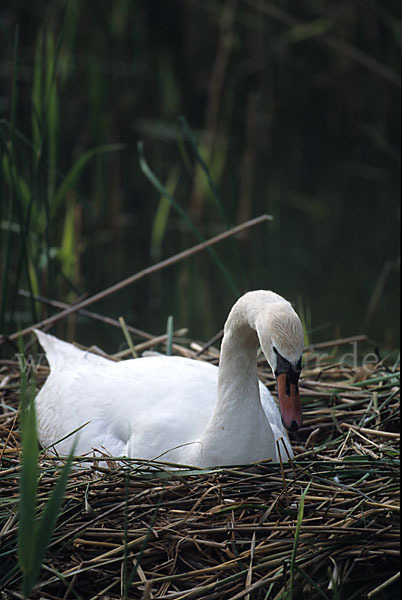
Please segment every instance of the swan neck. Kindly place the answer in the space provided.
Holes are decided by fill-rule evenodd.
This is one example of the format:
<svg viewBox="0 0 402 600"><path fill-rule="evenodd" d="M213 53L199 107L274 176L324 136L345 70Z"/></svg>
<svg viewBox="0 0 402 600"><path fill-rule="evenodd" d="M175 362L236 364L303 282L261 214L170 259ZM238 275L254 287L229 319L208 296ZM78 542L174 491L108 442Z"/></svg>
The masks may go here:
<svg viewBox="0 0 402 600"><path fill-rule="evenodd" d="M238 464L259 460L260 456L275 456L275 442L271 428L261 403L256 357L259 340L256 332L247 321L240 322L236 320L232 321L228 319L221 348L216 402L214 410L201 439L201 447L193 450L200 453L197 459L201 464Z"/></svg>
<svg viewBox="0 0 402 600"><path fill-rule="evenodd" d="M220 392L224 391L227 386L232 387L233 385L243 387L245 382L251 379L257 379L257 367L256 358L258 346L258 339L256 331L247 325L241 327L233 328L226 332L222 342L219 366L218 389L218 397Z"/></svg>

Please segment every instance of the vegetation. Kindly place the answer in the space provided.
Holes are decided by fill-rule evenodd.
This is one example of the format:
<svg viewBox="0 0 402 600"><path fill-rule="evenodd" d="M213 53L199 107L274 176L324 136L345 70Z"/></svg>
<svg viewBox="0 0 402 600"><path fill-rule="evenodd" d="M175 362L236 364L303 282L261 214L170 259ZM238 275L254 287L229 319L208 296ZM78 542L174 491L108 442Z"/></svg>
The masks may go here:
<svg viewBox="0 0 402 600"><path fill-rule="evenodd" d="M227 0L171 0L98 2L73 0L57 2L4 2L0 15L3 94L0 105L0 176L1 278L0 331L10 333L53 310L19 294L20 289L55 300L71 302L85 294L92 294L161 259L193 245L200 234L205 238L259 214L273 214L273 223L244 234L234 247L230 241L215 249L216 259L225 266L226 276L209 255L200 255L100 303L99 311L116 317L120 316L156 334L163 332L168 314L173 314L179 327L188 326L195 337L210 337L219 329L237 292L250 288L273 288L303 305L314 316L314 341L363 332L389 348L398 346L398 264L400 32L399 5L393 0L360 3L345 1L329 6L321 0L307 0L299 4ZM83 342L105 343L105 329L80 319L80 335ZM137 142L143 141L143 158L174 203L143 176ZM73 337L75 321L68 321L69 334Z"/></svg>
<svg viewBox="0 0 402 600"><path fill-rule="evenodd" d="M354 2L238 0L131 0L16 3L6 0L0 10L0 215L0 593L9 598L232 598L288 600L305 596L335 600L399 598L399 382L398 333L400 62L401 22L399 5L393 0ZM25 338L25 357L37 373L31 380L18 345L19 332L44 319L72 339L114 350L121 344L116 360L151 348L217 362L219 331L232 301L242 290L270 287L293 300L305 326L306 353L301 387L305 423L292 442L296 458L287 465L264 464L203 470L127 459L123 466L110 458L107 469L95 461L88 471L76 457L63 466L38 450L32 397L48 373ZM270 388L274 382L262 363L258 372ZM366 349L375 360L362 364ZM190 338L177 337L188 326ZM233 238L232 224L242 224Z"/></svg>
<svg viewBox="0 0 402 600"><path fill-rule="evenodd" d="M22 575L22 590L25 597L30 597L35 583L38 577L60 508L62 504L72 461L72 455L66 462L44 509L38 524L36 516L38 497L38 456L39 458L34 402L35 386L33 382L30 388L29 397L27 399L26 380L26 372L22 372L20 404L22 457L18 509L18 554L20 571Z"/></svg>
<svg viewBox="0 0 402 600"><path fill-rule="evenodd" d="M349 600L365 598L387 600L399 595L399 420L400 414L399 359L375 364L368 370L345 365L337 360L343 346L335 342L328 345L332 358L312 348L307 350L301 385L304 425L292 442L295 457L290 464L274 465L268 463L211 469L194 469L147 461L125 460L122 466L108 458L108 469L95 460L91 469L81 467L77 458L66 487L65 497L46 555L45 549L52 527L42 536L33 537L40 546L35 562L45 559L36 585L28 598L92 598L106 595L110 598L242 598L286 600L302 597ZM19 364L3 363L0 378L2 407L1 426L2 490L0 506L1 553L0 587L8 597L20 597L19 590L28 589L24 544L33 543L20 509L19 493L26 474L20 460L20 437L16 417L19 399ZM60 481L60 463L41 454L39 463L38 510L50 502ZM190 348L174 335L172 345L175 352L196 358L199 347ZM32 449L30 486L20 501L29 500L35 485L35 453ZM258 373L270 388L275 382L263 362ZM202 354L203 359L217 361L218 351L212 346ZM40 386L48 374L48 367L37 367L37 381ZM38 572L32 570L31 585ZM26 448L23 434L23 457Z"/></svg>

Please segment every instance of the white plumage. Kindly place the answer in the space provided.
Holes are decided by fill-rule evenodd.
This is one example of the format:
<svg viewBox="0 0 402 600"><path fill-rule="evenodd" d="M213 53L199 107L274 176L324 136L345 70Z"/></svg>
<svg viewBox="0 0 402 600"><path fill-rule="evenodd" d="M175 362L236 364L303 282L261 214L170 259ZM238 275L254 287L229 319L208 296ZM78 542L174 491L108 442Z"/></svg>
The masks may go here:
<svg viewBox="0 0 402 600"><path fill-rule="evenodd" d="M255 291L243 295L232 308L225 325L219 368L206 362L175 356L151 356L117 362L92 354L40 331L35 332L46 353L50 368L50 375L35 400L40 443L61 455L69 454L73 440L77 438L75 453L81 455L98 451L112 456L154 459L197 466L243 464L265 459L278 460L276 439L283 438L291 456L292 451L275 402L268 390L257 378L256 354L259 343L274 372L277 351L293 364L300 358L303 346L303 332L299 319L289 303L273 292ZM77 434L57 442L86 423ZM287 454L282 450L282 459L287 461Z"/></svg>

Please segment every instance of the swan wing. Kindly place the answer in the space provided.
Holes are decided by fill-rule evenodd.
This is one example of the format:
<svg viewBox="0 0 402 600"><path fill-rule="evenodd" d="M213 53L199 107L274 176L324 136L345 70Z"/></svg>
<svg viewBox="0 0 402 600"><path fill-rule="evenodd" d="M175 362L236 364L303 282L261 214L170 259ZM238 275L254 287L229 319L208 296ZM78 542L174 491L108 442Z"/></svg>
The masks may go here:
<svg viewBox="0 0 402 600"><path fill-rule="evenodd" d="M71 348L57 347L57 358L53 354L49 359L51 373L36 399L40 443L47 447L84 425L78 434L60 442L56 447L58 453L64 455L68 453L75 438L79 441L75 452L82 455L93 451L95 442L97 449L115 456L154 458L173 448L182 447L164 456L166 460L184 461L185 449L182 445L198 441L212 412L216 399L217 367L204 362L178 357L154 356L128 360L116 363L102 358L95 362L86 360L86 353L68 344Z"/></svg>
<svg viewBox="0 0 402 600"><path fill-rule="evenodd" d="M51 370L64 368L67 366L71 367L75 363L79 363L84 362L85 364L100 368L106 364L112 362L107 358L81 349L68 342L62 340L52 335L33 328L33 330L45 352Z"/></svg>

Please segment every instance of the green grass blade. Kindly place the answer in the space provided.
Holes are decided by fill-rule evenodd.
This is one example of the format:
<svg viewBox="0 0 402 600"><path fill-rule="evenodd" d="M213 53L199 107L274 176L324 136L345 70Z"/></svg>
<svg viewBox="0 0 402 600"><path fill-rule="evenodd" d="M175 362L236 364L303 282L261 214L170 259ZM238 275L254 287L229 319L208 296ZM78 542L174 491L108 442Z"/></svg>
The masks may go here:
<svg viewBox="0 0 402 600"><path fill-rule="evenodd" d="M39 454L37 432L35 406L35 382L33 378L28 390L27 381L27 368L21 368L20 408L22 458L22 466L20 478L18 535L17 549L19 564L22 575L22 590L25 597L29 597L39 573L63 500L74 453L74 446L71 452L42 514L39 524L38 526L36 517L38 490L38 458ZM20 343L20 354L23 355L22 341Z"/></svg>
<svg viewBox="0 0 402 600"><path fill-rule="evenodd" d="M294 589L294 580L296 568L296 558L301 526L302 524L304 513L304 500L308 490L310 486L310 481L302 494L301 494L298 512L295 533L294 543L291 557L290 562L290 579L288 599L291 600L293 599Z"/></svg>
<svg viewBox="0 0 402 600"><path fill-rule="evenodd" d="M33 535L37 503L38 457L38 449L34 403L33 398L35 390L34 382L28 392L27 388L27 377L24 369L21 373L21 401L20 405L21 415L22 461L20 481L19 519L18 534L18 555L20 567L23 575L23 590L26 597L30 594L29 589L35 550L35 540ZM26 398L29 393L30 399Z"/></svg>
<svg viewBox="0 0 402 600"><path fill-rule="evenodd" d="M31 582L33 586L39 574L42 563L44 557L51 538L64 497L73 459L75 449L74 446L58 478L55 486L44 510L35 534L34 545L34 555L32 563Z"/></svg>

